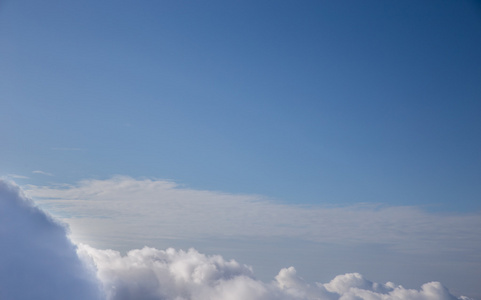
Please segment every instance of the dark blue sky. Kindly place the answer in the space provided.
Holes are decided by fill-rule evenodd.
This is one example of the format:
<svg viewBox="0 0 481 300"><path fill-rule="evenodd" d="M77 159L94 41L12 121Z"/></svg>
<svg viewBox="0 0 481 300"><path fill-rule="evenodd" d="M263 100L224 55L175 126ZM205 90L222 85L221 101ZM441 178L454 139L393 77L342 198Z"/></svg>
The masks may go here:
<svg viewBox="0 0 481 300"><path fill-rule="evenodd" d="M256 193L291 203L333 205L373 202L391 205L420 205L430 210L479 211L481 200L481 8L473 1L213 1L206 2L170 1L73 1L3 1L0 7L0 114L1 162L3 175L12 174L26 176L25 183L72 182L87 178L107 178L114 174L167 178L194 188L239 193ZM32 174L36 169L53 175Z"/></svg>

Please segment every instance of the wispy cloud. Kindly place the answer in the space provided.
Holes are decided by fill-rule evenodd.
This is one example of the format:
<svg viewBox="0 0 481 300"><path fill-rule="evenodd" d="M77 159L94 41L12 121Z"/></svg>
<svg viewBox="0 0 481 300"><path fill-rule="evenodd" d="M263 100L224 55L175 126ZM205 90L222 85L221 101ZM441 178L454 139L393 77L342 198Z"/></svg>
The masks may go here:
<svg viewBox="0 0 481 300"><path fill-rule="evenodd" d="M39 170L32 171L33 174L39 174L49 176L53 176L53 174Z"/></svg>
<svg viewBox="0 0 481 300"><path fill-rule="evenodd" d="M28 179L29 177L21 175L13 174L9 174L6 176L16 179Z"/></svg>
<svg viewBox="0 0 481 300"><path fill-rule="evenodd" d="M51 149L55 151L84 151L86 150L82 148L68 147L52 147Z"/></svg>
<svg viewBox="0 0 481 300"><path fill-rule="evenodd" d="M44 186L28 186L28 193L37 199L38 203L48 207L50 211L64 218L76 232L77 228L91 237L96 236L105 238L122 235L131 239L143 239L143 242L156 238L233 237L263 238L267 237L294 238L308 241L351 245L373 243L383 244L397 251L408 253L454 252L465 255L476 255L481 252L481 214L439 214L429 213L415 207L389 207L370 205L343 207L298 206L278 203L259 196L251 195L235 195L217 192L181 188L174 182L162 180L138 180L127 177L118 177L106 180L85 180L76 185L58 187Z"/></svg>

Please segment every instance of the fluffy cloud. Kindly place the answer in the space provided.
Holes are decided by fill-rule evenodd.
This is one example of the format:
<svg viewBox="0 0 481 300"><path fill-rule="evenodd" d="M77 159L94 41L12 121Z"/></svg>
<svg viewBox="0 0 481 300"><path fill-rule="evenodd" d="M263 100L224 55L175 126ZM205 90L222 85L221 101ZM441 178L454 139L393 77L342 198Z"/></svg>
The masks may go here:
<svg viewBox="0 0 481 300"><path fill-rule="evenodd" d="M454 300L469 299L464 297L457 298L438 282L425 283L419 290L407 289L389 282L385 284L374 283L355 273L340 275L327 283L309 284L299 277L293 267L282 269L273 281L267 283L256 279L252 269L233 260L228 261L219 256L207 256L193 249L186 251L170 249L162 250L147 247L130 251L124 256L113 250L101 250L85 245L76 246L69 241L65 227L47 215L24 196L17 186L0 180L0 300L44 299L55 300L71 299L88 300L102 299L109 300L233 300L239 299L262 300L434 300Z"/></svg>
<svg viewBox="0 0 481 300"><path fill-rule="evenodd" d="M93 272L86 267L76 254L76 248L67 237L65 228L42 211L34 206L32 202L23 195L18 187L0 179L0 299L4 300L19 299L46 299L50 300L75 299L81 300L90 299L101 299L99 286Z"/></svg>
<svg viewBox="0 0 481 300"><path fill-rule="evenodd" d="M425 283L420 290L407 289L392 283L380 284L369 281L356 272L338 276L328 283L310 285L297 275L293 267L282 269L272 282L265 283L256 279L251 269L232 260L228 262L219 256L207 256L192 249L186 252L172 249L160 250L146 247L139 250L133 250L122 256L119 252L110 250L99 250L82 244L79 249L80 255L94 264L98 270L98 277L103 284L108 300L147 299L156 300L256 300L402 300L445 300L468 299L464 297L457 298L438 282Z"/></svg>

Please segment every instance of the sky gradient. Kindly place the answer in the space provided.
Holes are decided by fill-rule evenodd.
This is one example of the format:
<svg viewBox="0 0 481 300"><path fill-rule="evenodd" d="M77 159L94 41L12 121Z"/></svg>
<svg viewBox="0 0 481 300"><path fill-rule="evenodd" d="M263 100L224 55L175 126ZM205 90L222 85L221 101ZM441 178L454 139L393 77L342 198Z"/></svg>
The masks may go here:
<svg viewBox="0 0 481 300"><path fill-rule="evenodd" d="M0 177L15 181L42 208L70 225L74 241L125 252L146 245L162 249L194 247L204 253L217 253L258 267L261 278L271 278L282 268L294 265L308 280L326 282L339 274L358 271L381 283L390 280L413 286L438 279L457 292L481 298L481 291L476 283L481 277L479 226L481 203L481 6L475 1L177 1L83 1L74 3L57 1L8 0L0 2ZM329 257L323 266L319 256ZM459 279L464 272L471 281ZM131 227L122 228L127 219ZM91 225L102 224L97 231Z"/></svg>

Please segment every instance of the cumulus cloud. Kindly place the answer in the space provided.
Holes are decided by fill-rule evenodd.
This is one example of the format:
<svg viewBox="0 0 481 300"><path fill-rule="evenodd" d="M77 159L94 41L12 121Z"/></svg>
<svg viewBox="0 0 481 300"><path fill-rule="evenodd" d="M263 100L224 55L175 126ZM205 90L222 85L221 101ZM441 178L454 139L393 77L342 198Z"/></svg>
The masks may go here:
<svg viewBox="0 0 481 300"><path fill-rule="evenodd" d="M42 300L63 299L76 299L80 300L93 299L100 299L100 291L97 281L91 272L79 258L76 253L76 248L67 237L65 228L42 211L34 206L32 202L24 196L18 187L0 179L0 300L38 299Z"/></svg>
<svg viewBox="0 0 481 300"><path fill-rule="evenodd" d="M464 297L457 298L438 282L425 283L419 290L407 289L389 282L385 284L374 283L355 273L340 275L327 283L309 284L299 277L293 267L282 269L272 282L264 282L256 279L252 268L232 260L226 260L220 256L209 256L192 249L187 251L171 249L161 250L147 247L129 251L125 256L114 250L101 250L85 245L74 246L69 239L65 227L50 217L25 197L17 186L0 180L0 300L38 299L61 300L67 299L92 300L98 299L107 300L255 300L430 300L454 300L469 299Z"/></svg>
<svg viewBox="0 0 481 300"><path fill-rule="evenodd" d="M98 270L98 277L103 285L109 300L145 299L158 300L275 300L422 300L443 300L470 299L465 297L457 298L438 282L425 283L419 290L405 288L390 282L383 284L371 282L356 272L337 276L329 282L310 285L297 275L295 268L291 267L282 269L272 282L266 283L255 278L252 269L233 260L227 261L219 256L207 256L192 249L186 251L170 249L162 250L147 247L137 250L133 250L122 256L119 252L110 250L99 250L82 244L79 249L80 255L94 264Z"/></svg>

